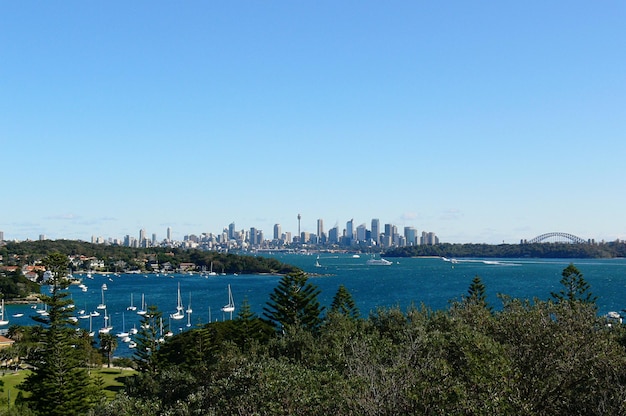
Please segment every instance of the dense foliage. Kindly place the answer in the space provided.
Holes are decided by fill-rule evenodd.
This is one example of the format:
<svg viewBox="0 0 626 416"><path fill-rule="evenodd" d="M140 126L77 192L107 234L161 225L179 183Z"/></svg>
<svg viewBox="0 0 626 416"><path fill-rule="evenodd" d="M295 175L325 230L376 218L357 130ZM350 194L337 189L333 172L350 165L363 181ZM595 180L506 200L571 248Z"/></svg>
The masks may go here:
<svg viewBox="0 0 626 416"><path fill-rule="evenodd" d="M134 361L138 370L115 399L107 403L98 400L98 388L86 381L74 354L83 348L67 348L69 339L78 347L79 341L66 332L51 343L51 325L21 337L40 339L43 352L31 354L38 360L37 369L23 386L33 394L27 403L37 414L88 414L93 416L212 415L435 415L446 414L601 415L626 414L626 330L619 320L597 316L594 296L580 271L572 263L562 272L561 291L553 292L551 301L523 300L501 296L502 307L494 308L486 302L485 286L479 276L472 278L466 295L445 310L435 311L423 307L381 308L361 319L347 288L340 286L325 317L317 299L319 291L302 271L283 276L265 307L265 319L254 314L245 300L234 320L212 323L169 337L160 336L161 312L151 306L143 320ZM56 357L66 357L70 379L58 379L58 386L42 377L57 373ZM69 385L80 379L89 388ZM63 301L59 298L56 311L61 315ZM59 398L68 403L60 408Z"/></svg>
<svg viewBox="0 0 626 416"><path fill-rule="evenodd" d="M52 291L50 295L43 295L42 300L49 307L47 316L36 316L35 318L42 326L37 338L39 346L29 357L29 363L33 366L33 370L21 385L21 389L31 394L22 403L37 414L49 416L75 414L84 414L104 397L102 392L89 376L85 367L87 352L90 348L89 341L85 342L84 331L76 331L70 318L72 301L65 290L67 282L64 278L67 265L67 257L60 253L52 253L43 260L47 269L53 273L49 283Z"/></svg>
<svg viewBox="0 0 626 416"><path fill-rule="evenodd" d="M344 287L335 297L334 307L314 326L303 325L297 314L270 314L273 319L286 319L279 325L264 321L245 310L232 321L212 324L174 336L161 345L156 356L156 366L148 377L144 370L128 384L125 393L106 405L96 407L94 415L286 415L417 415L458 414L591 415L626 414L626 369L625 332L622 326L597 316L591 293L580 273L572 265L563 272L564 296L548 301L512 299L502 296L503 307L496 312L485 302L483 284L477 275L470 284L467 295L444 311L433 311L423 307L379 309L365 319L358 319ZM284 279L275 291L283 294L268 303L275 312L295 302L299 292L290 288L310 285L301 274ZM310 304L300 303L299 312L315 311L316 296L309 296Z"/></svg>
<svg viewBox="0 0 626 416"><path fill-rule="evenodd" d="M178 268L181 263L194 263L197 271L208 270L212 267L215 272L236 273L273 273L284 274L298 270L294 267L284 264L273 258L220 253L212 251L204 251L193 249L167 248L134 248L116 245L93 244L75 240L45 240L41 241L10 242L0 248L0 255L5 265L18 265L31 264L52 253L59 252L69 256L78 256L93 257L105 261L105 271L113 272L127 270L150 270L150 263L159 265L170 264L173 269ZM78 265L78 270L87 270Z"/></svg>
<svg viewBox="0 0 626 416"><path fill-rule="evenodd" d="M4 299L11 300L25 298L34 293L40 293L40 287L38 283L31 281L25 277L21 270L18 269L11 272L0 272L0 297Z"/></svg>
<svg viewBox="0 0 626 416"><path fill-rule="evenodd" d="M423 245L393 248L384 252L385 257L405 257L432 256L456 258L469 257L492 258L521 258L525 257L536 258L605 258L626 257L626 243L622 242L610 242L612 243L592 244L545 243L527 244L502 244L498 245L484 244L454 244L446 243L435 245Z"/></svg>

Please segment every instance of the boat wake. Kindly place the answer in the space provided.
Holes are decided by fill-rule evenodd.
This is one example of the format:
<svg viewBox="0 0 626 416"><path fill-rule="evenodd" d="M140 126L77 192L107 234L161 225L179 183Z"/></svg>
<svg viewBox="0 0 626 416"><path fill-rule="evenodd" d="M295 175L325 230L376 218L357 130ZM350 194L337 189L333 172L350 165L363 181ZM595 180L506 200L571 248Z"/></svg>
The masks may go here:
<svg viewBox="0 0 626 416"><path fill-rule="evenodd" d="M522 266L522 264L508 261L497 260L475 259L462 259L450 258L442 257L441 259L446 262L449 262L453 264L458 264L463 263L492 265L499 266Z"/></svg>

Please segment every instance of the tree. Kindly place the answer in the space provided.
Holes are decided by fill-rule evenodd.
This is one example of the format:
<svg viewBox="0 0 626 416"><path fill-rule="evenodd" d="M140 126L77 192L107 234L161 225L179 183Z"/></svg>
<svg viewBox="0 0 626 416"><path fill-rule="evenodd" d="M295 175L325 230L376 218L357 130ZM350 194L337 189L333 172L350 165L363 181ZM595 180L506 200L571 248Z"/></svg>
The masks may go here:
<svg viewBox="0 0 626 416"><path fill-rule="evenodd" d="M33 357L30 363L34 368L32 372L19 387L30 393L30 397L26 399L27 403L37 414L52 415L83 414L92 406L98 393L91 382L86 370L82 365L85 361L85 351L79 347L81 343L70 319L71 310L66 307L73 302L68 297L66 276L68 263L67 257L59 253L51 253L43 262L47 270L51 272L50 284L52 292L50 296L42 296L43 302L47 304L49 313L47 317L37 316L33 318L42 324L43 328L40 339L41 349Z"/></svg>
<svg viewBox="0 0 626 416"><path fill-rule="evenodd" d="M108 368L112 367L111 366L111 361L113 353L117 347L117 340L115 336L109 333L99 333L100 343L100 348L102 355L106 357L107 359Z"/></svg>
<svg viewBox="0 0 626 416"><path fill-rule="evenodd" d="M232 322L233 326L233 332L232 336L233 340L243 352L249 351L252 344L256 342L262 343L268 341L273 334L273 330L270 324L260 319L255 313L251 311L250 305L246 297L242 303L236 319Z"/></svg>
<svg viewBox="0 0 626 416"><path fill-rule="evenodd" d="M338 313L346 316L353 319L359 319L359 311L350 292L349 292L342 283L339 287L332 301L330 309L331 313Z"/></svg>
<svg viewBox="0 0 626 416"><path fill-rule="evenodd" d="M564 287L559 293L551 292L551 296L558 302L567 302L571 303L578 302L589 303L594 304L597 298L598 297L593 296L590 290L590 285L585 280L582 273L571 263L562 272L562 278L559 283Z"/></svg>
<svg viewBox="0 0 626 416"><path fill-rule="evenodd" d="M158 372L158 366L157 353L163 340L160 334L160 330L162 323L162 314L155 305L150 305L142 319L138 333L136 337L137 345L133 358L139 370L153 375Z"/></svg>
<svg viewBox="0 0 626 416"><path fill-rule="evenodd" d="M468 292L468 296L466 299L467 302L481 306L489 310L493 309L487 304L486 298L486 291L485 286L482 282L480 276L476 275L473 279L469 287Z"/></svg>
<svg viewBox="0 0 626 416"><path fill-rule="evenodd" d="M300 270L286 275L279 281L278 285L270 295L270 300L264 308L264 315L278 326L284 331L285 327L293 325L302 327L308 330L316 330L319 326L321 322L321 313L324 308L320 306L317 297L321 291L314 285L308 282L308 275Z"/></svg>

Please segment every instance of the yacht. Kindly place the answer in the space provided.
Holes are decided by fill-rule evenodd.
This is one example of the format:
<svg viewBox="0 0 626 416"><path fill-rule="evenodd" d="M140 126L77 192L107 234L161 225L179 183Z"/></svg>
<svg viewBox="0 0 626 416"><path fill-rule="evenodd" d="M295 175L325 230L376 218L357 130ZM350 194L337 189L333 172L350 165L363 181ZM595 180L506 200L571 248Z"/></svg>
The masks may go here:
<svg viewBox="0 0 626 416"><path fill-rule="evenodd" d="M369 265L383 266L387 266L392 264L392 262L382 258L378 259L376 259L372 258L372 259L367 260L366 264Z"/></svg>

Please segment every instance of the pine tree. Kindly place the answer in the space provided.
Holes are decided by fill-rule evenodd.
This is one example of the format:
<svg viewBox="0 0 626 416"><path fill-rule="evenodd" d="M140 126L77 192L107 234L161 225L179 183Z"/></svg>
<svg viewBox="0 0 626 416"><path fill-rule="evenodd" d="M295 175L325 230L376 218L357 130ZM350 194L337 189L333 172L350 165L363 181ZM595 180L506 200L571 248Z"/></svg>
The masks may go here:
<svg viewBox="0 0 626 416"><path fill-rule="evenodd" d="M248 351L251 344L256 341L259 342L264 342L268 340L273 332L271 325L261 320L251 309L247 298L245 298L238 313L237 317L233 322L233 331L234 329L233 339L243 352Z"/></svg>
<svg viewBox="0 0 626 416"><path fill-rule="evenodd" d="M488 304L486 298L486 290L485 286L482 282L480 276L476 275L473 279L469 287L468 292L468 297L466 301L473 304L481 306L489 310L492 308Z"/></svg>
<svg viewBox="0 0 626 416"><path fill-rule="evenodd" d="M27 405L39 415L77 415L86 413L101 393L92 383L86 370L83 366L86 361L86 352L80 347L82 343L72 321L69 320L71 309L67 307L72 303L68 297L66 276L68 261L67 257L60 253L51 253L43 262L47 270L51 272L50 286L52 292L50 296L42 296L42 300L48 307L49 316L33 318L42 325L40 341L42 347L33 357L32 363L34 370L19 387L31 395L26 400Z"/></svg>
<svg viewBox="0 0 626 416"><path fill-rule="evenodd" d="M155 375L158 371L158 362L156 354L163 340L161 332L162 318L162 314L155 305L150 305L142 319L139 330L136 337L137 343L133 359L140 371L149 373Z"/></svg>
<svg viewBox="0 0 626 416"><path fill-rule="evenodd" d="M298 271L287 274L279 281L278 285L270 295L270 300L264 308L264 316L272 321L284 331L286 327L293 325L301 327L308 330L316 330L319 326L321 322L321 314L324 308L320 306L319 302L317 298L320 292L316 286L308 282L308 276L303 271Z"/></svg>
<svg viewBox="0 0 626 416"><path fill-rule="evenodd" d="M565 288L558 292L551 292L551 296L558 302L572 302L595 303L597 297L594 296L590 290L590 286L583 277L583 275L571 262L562 272L562 278L559 283Z"/></svg>
<svg viewBox="0 0 626 416"><path fill-rule="evenodd" d="M344 285L340 285L335 295L331 304L330 311L332 313L338 313L346 316L352 319L358 319L359 315L359 311L350 292L346 289Z"/></svg>

